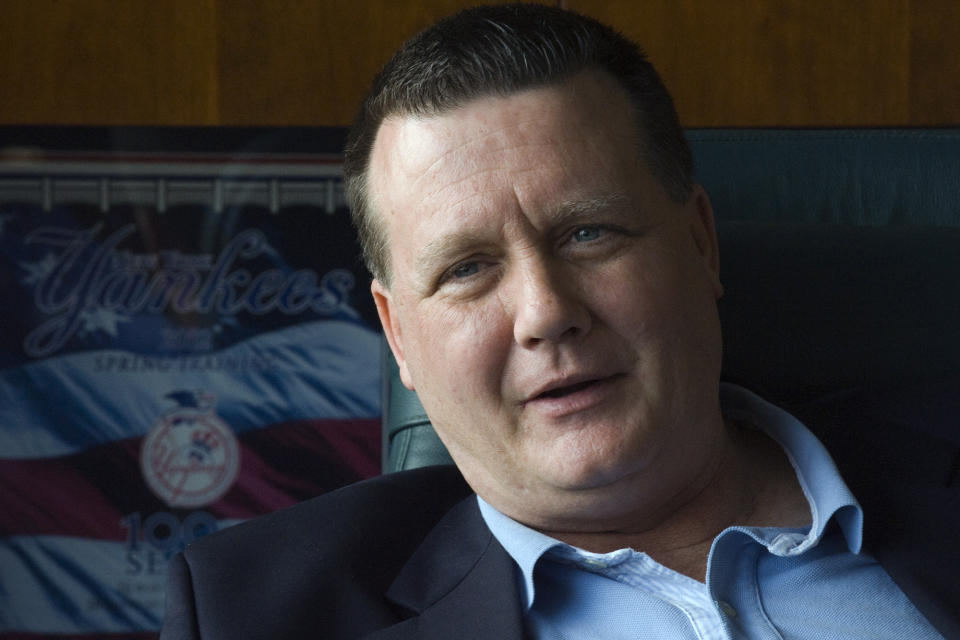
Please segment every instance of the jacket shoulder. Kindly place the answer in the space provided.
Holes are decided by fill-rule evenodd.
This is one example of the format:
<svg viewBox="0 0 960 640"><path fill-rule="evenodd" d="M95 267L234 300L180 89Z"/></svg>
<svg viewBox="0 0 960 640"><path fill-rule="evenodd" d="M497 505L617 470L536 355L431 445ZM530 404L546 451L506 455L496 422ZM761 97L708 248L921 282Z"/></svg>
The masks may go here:
<svg viewBox="0 0 960 640"><path fill-rule="evenodd" d="M454 466L425 468L389 474L339 489L299 504L226 529L192 543L182 554L202 637L266 637L294 637L323 630L330 637L339 637L348 626L352 632L392 623L397 616L383 596L402 567L444 514L472 493Z"/></svg>

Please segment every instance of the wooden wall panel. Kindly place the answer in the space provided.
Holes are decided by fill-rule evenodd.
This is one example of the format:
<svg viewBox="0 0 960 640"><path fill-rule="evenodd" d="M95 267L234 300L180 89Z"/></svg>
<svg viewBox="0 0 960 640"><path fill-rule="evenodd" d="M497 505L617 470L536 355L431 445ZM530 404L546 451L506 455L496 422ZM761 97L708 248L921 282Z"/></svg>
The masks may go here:
<svg viewBox="0 0 960 640"><path fill-rule="evenodd" d="M910 123L947 123L960 124L960 3L956 0L914 0L911 4L910 24L911 29L910 78L909 88L911 111Z"/></svg>
<svg viewBox="0 0 960 640"><path fill-rule="evenodd" d="M272 123L289 125L346 124L352 121L359 103L376 73L405 39L442 17L470 4L469 0L420 0L416 2L398 2L394 0L288 0L268 3L257 0L220 0L218 11L219 36L220 120L222 124L251 125L265 124L265 117Z"/></svg>
<svg viewBox="0 0 960 640"><path fill-rule="evenodd" d="M434 20L471 3L467 0L270 0L164 0L121 2L114 0L3 0L0 14L0 124L160 125L348 125L372 76L402 40ZM543 0L576 9L609 22L642 43L674 92L683 121L690 126L920 126L960 124L960 3L955 0L873 0L867 3L821 0Z"/></svg>
<svg viewBox="0 0 960 640"><path fill-rule="evenodd" d="M216 32L214 0L160 0L148 2L118 2L114 0L3 0L0 16L0 123L113 125L158 124L216 124L218 120L216 94Z"/></svg>
<svg viewBox="0 0 960 640"><path fill-rule="evenodd" d="M729 0L722 2L683 0L610 1L568 0L567 5L609 23L642 44L674 95L682 120L688 126L828 126L906 124L910 121L909 98L909 0L880 0L867 4L829 0Z"/></svg>

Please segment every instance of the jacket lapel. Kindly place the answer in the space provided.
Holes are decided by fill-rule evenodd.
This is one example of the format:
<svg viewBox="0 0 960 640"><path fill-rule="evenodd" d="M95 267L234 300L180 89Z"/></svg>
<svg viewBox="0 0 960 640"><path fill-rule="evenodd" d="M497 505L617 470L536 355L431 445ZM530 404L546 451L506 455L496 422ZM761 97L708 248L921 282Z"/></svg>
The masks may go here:
<svg viewBox="0 0 960 640"><path fill-rule="evenodd" d="M364 640L398 640L406 638L429 640L463 640L478 639L519 640L524 636L519 585L513 561L487 528L479 512L475 497L471 496L452 509L436 526L401 571L387 593L387 598L413 616L404 621L366 636Z"/></svg>

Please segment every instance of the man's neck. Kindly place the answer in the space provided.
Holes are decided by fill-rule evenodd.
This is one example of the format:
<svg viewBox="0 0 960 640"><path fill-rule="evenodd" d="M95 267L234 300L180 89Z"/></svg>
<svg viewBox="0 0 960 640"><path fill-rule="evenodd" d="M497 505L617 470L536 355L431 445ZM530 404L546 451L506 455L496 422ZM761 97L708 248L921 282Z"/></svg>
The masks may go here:
<svg viewBox="0 0 960 640"><path fill-rule="evenodd" d="M665 507L663 517L648 518L643 525L596 532L543 531L548 535L574 546L602 554L621 548L630 548L646 553L662 565L704 582L709 551L716 536L729 526L804 526L811 522L809 505L798 482L795 471L780 446L765 434L752 429L728 425L727 438L715 463L678 495L677 500Z"/></svg>

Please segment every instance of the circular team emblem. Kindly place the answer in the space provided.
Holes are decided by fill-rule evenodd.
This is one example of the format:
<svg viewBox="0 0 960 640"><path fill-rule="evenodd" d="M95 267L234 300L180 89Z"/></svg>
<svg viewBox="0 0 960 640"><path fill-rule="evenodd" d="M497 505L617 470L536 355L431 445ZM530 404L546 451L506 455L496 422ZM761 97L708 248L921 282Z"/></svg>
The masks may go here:
<svg viewBox="0 0 960 640"><path fill-rule="evenodd" d="M202 412L181 408L164 416L151 430L143 442L141 453L141 466L146 482L156 495L171 507L199 507L214 502L228 490L236 478L239 468L239 449L235 436L229 427L211 411Z"/></svg>

